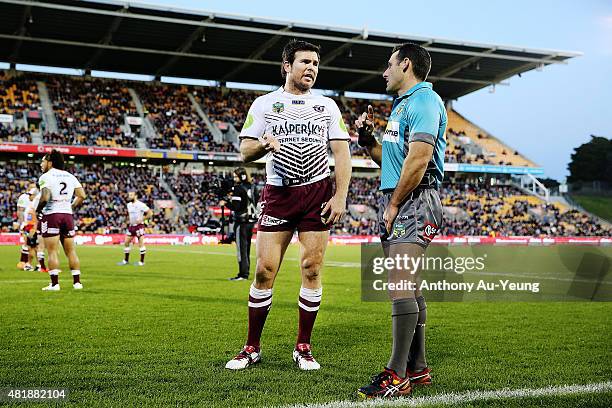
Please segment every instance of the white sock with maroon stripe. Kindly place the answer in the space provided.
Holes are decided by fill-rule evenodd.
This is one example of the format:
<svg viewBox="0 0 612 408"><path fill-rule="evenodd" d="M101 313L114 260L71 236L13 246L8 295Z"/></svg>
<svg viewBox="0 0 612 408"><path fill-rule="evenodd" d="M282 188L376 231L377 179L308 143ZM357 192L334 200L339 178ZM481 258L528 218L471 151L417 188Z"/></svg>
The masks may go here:
<svg viewBox="0 0 612 408"><path fill-rule="evenodd" d="M41 252L37 252L37 257L39 265L40 263L41 268L46 269L45 262L45 254L42 250Z"/></svg>
<svg viewBox="0 0 612 408"><path fill-rule="evenodd" d="M299 311L299 323L297 344L305 343L310 344L310 340L313 328L320 305L322 296L322 288L312 289L301 287L298 301Z"/></svg>
<svg viewBox="0 0 612 408"><path fill-rule="evenodd" d="M27 263L29 259L29 247L26 245L22 245L20 258L20 262L22 262Z"/></svg>
<svg viewBox="0 0 612 408"><path fill-rule="evenodd" d="M58 278L59 280L59 276L60 270L58 269L53 269L48 271L48 273L50 277L52 286L54 286L58 284L59 283Z"/></svg>
<svg viewBox="0 0 612 408"><path fill-rule="evenodd" d="M260 344L260 340L264 325L271 306L273 293L272 289L257 289L253 283L250 288L249 295L248 309L249 311L249 320L248 335L246 345L255 347L259 352Z"/></svg>
<svg viewBox="0 0 612 408"><path fill-rule="evenodd" d="M73 283L80 283L80 277L81 271L79 270L71 270L73 278Z"/></svg>

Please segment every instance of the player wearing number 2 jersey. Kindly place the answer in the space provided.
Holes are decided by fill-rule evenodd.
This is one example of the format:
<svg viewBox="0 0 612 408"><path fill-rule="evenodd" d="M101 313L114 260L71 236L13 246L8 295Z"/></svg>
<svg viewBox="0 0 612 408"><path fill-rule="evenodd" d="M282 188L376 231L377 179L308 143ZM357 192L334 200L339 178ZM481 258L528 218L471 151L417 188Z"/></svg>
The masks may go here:
<svg viewBox="0 0 612 408"><path fill-rule="evenodd" d="M39 179L39 187L41 191L41 197L35 213L42 219L40 228L49 257L49 274L52 282L42 290L55 291L60 290L59 281L59 268L58 245L60 241L68 260L72 272L74 289L82 289L83 287L80 281L80 263L75 249L74 238L75 232L73 216L73 211L83 202L86 197L83 187L73 175L64 170L64 157L59 151L53 150L52 152L44 156L41 163L41 167L43 174Z"/></svg>

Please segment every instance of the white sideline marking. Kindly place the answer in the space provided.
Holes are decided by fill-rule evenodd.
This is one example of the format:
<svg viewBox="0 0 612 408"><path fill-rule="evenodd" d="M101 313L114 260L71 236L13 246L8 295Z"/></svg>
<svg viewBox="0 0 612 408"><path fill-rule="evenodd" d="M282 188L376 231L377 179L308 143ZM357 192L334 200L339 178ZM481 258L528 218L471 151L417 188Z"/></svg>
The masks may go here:
<svg viewBox="0 0 612 408"><path fill-rule="evenodd" d="M345 408L368 407L418 407L432 405L447 405L464 404L477 401L526 398L534 397L557 396L585 393L599 393L607 391L612 391L612 381L598 383L579 385L551 386L534 389L525 388L512 390L508 389L485 391L470 391L463 393L454 393L417 397L408 397L389 400L379 399L360 402L352 401L347 400L327 403L309 404L296 404L279 406L279 408Z"/></svg>
<svg viewBox="0 0 612 408"><path fill-rule="evenodd" d="M236 254L234 253L219 252L207 250L202 251L190 250L178 250L163 248L158 248L154 250L156 251L165 252L184 253L199 254L214 255L236 257ZM356 268L360 267L360 263L350 262L326 261L324 265L330 266L352 268ZM299 261L299 259L294 257L285 257L282 259L293 261Z"/></svg>
<svg viewBox="0 0 612 408"><path fill-rule="evenodd" d="M543 280L549 280L569 282L574 282L593 283L594 280L575 278L566 278L550 276L545 276L511 273L493 272L471 271L464 275L487 276L491 276L523 278L527 278ZM194 250L180 250L161 248L156 249L156 251L166 252L185 253L215 255L236 257L236 255L232 253L219 252L207 250L200 251ZM325 265L338 267L355 268L361 268L361 262L349 262L325 261ZM298 258L286 257L284 259L295 261L299 260ZM601 284L612 284L612 282L603 280Z"/></svg>
<svg viewBox="0 0 612 408"><path fill-rule="evenodd" d="M565 282L593 283L596 281L593 280L577 278L568 278L549 276L544 276L524 274L512 273L488 272L471 271L465 274L467 276L496 276L503 277L524 278L542 280L549 280ZM204 250L200 251L196 250L184 250L161 248L156 248L155 251L162 252L184 253L236 257L235 253L220 252L208 250ZM356 262L325 261L324 265L328 266L350 268L360 268L362 263ZM612 281L604 280L600 284L608 285L612 285ZM286 257L283 259L294 261L298 261L298 258L290 257ZM100 246L99 248L116 248L108 246Z"/></svg>

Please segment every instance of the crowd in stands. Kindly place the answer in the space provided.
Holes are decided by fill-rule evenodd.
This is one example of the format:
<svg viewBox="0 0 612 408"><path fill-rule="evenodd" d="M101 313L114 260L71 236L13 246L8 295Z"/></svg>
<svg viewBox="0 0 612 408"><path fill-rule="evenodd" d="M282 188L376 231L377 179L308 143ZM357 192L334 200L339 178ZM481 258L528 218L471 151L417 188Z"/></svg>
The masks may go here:
<svg viewBox="0 0 612 408"><path fill-rule="evenodd" d="M38 164L31 162L24 164L18 164L14 162L0 162L0 232L12 232L17 230L17 208L16 206L19 196L27 191L31 183L37 180L35 175L40 173L40 168Z"/></svg>
<svg viewBox="0 0 612 408"><path fill-rule="evenodd" d="M211 87L209 88L202 88L195 92L194 95L199 103L213 122L223 122L231 124L240 132L244 123L251 104L262 93L260 92L226 88Z"/></svg>
<svg viewBox="0 0 612 408"><path fill-rule="evenodd" d="M75 219L78 230L82 232L108 233L123 233L127 227L127 194L131 189L137 192L140 200L153 209L155 200L171 200L169 193L158 186L158 174L149 167L121 167L94 163L86 164L68 165L67 170L73 173L85 187L87 198L76 213ZM24 163L0 162L0 228L4 232L17 232L16 204L19 195L26 191L30 183L36 183L40 174L40 164L33 162ZM154 217L146 228L149 233L168 233L175 232L175 223L170 215L161 210L154 210Z"/></svg>
<svg viewBox="0 0 612 408"><path fill-rule="evenodd" d="M609 226L580 211L563 208L555 204L548 204L511 186L477 186L473 184L445 183L440 192L445 215L440 235L512 236L608 236L612 233ZM154 209L156 200L172 200L172 196L159 183L159 169L142 166L126 167L92 163L72 165L68 167L86 187L88 198L76 214L78 229L83 232L112 233L123 233L127 222L126 206L127 192L131 190L137 191L141 200ZM220 198L215 187L219 175L209 172L201 174L175 174L171 169L163 177L184 211L156 208L154 218L147 228L149 233L185 233L198 232L212 220L217 222L219 217L211 210L218 205ZM378 210L378 179L369 177L353 177L347 201L349 211L342 223L333 227L332 233L342 235L378 234L376 215ZM28 183L36 181L40 173L39 163L17 164L13 162L1 162L0 167L0 224L3 231L15 231L17 197L26 190ZM252 179L260 191L263 187L264 177L257 173Z"/></svg>
<svg viewBox="0 0 612 408"><path fill-rule="evenodd" d="M73 166L71 170L86 187L88 197L82 207L77 210L78 220L77 225L80 230L87 232L106 233L123 233L128 226L127 211L127 195L129 191L137 191L138 199L154 209L154 200L171 200L169 193L158 186L158 173L149 167L124 167L106 166L99 164ZM166 218L164 211L154 211L154 218L146 228L151 232L169 233L174 231L173 220Z"/></svg>
<svg viewBox="0 0 612 408"><path fill-rule="evenodd" d="M40 101L34 77L47 83L59 129L57 133L43 132L43 142L53 144L92 145L111 147L136 147L136 137L125 123L125 115L138 116L134 102L128 90L128 86L135 88L145 110L156 130L156 135L144 141L148 148L226 152L237 152L237 146L231 143L214 141L209 128L194 109L187 94L192 93L196 101L214 124L218 125L224 133L230 124L240 131L252 101L263 92L216 87L194 87L190 86L139 82L129 83L125 81L93 78L82 78L57 75L41 75L37 77L11 74L0 70L0 113L18 113L26 109L40 109ZM447 131L447 150L445 156L446 162L500 165L533 165L519 154L484 133L475 125L454 111L449 109L449 123ZM359 147L354 129L354 121L372 104L374 112L375 135L380 139L385 130L392 106L391 101L332 97L341 110L344 122L351 131L351 153L354 158L369 158L366 149ZM31 139L23 131L10 135L12 140L31 143ZM0 136L0 140L10 140L4 131Z"/></svg>
<svg viewBox="0 0 612 408"><path fill-rule="evenodd" d="M193 90L186 86L164 85L143 85L137 87L139 96L143 103L144 108L157 131L157 137L148 140L149 148L208 151L233 152L237 150L231 143L219 143L214 141L211 133L204 121L195 110L187 94Z"/></svg>
<svg viewBox="0 0 612 408"><path fill-rule="evenodd" d="M40 100L37 87L36 82L24 76L18 75L11 75L5 71L0 71L0 114L7 114L19 116L24 110L38 110L40 106Z"/></svg>
<svg viewBox="0 0 612 408"><path fill-rule="evenodd" d="M59 144L116 147L136 147L136 138L125 124L125 116L137 116L136 108L127 87L124 83L112 80L89 78L75 78L64 76L44 76L58 126L58 133L45 133L43 137L44 143Z"/></svg>
<svg viewBox="0 0 612 408"><path fill-rule="evenodd" d="M609 236L612 232L609 226L603 224L593 217L576 210L565 209L556 204L547 204L533 196L529 196L512 186L478 186L471 184L445 184L440 193L445 211L444 224L441 230L442 235L505 236Z"/></svg>
<svg viewBox="0 0 612 408"><path fill-rule="evenodd" d="M32 143L32 138L30 133L28 130L19 127L15 128L8 126L4 126L0 123L0 142L26 143Z"/></svg>

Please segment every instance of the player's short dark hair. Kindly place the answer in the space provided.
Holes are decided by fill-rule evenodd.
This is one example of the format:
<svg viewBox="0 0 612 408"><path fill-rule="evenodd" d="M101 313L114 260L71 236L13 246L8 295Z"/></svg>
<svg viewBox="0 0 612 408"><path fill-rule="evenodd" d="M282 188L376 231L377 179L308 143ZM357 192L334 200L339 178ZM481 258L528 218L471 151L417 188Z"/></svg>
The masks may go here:
<svg viewBox="0 0 612 408"><path fill-rule="evenodd" d="M292 65L295 59L295 54L299 51L311 51L316 52L320 59L320 51L321 47L306 41L293 39L287 43L283 49L282 53L281 70L281 74L282 78L286 78L286 73L284 69L284 63L288 62Z"/></svg>
<svg viewBox="0 0 612 408"><path fill-rule="evenodd" d="M392 54L398 51L397 59L399 63L406 58L410 60L414 76L420 81L424 81L426 80L431 68L431 57L428 51L423 47L417 44L408 42L395 46L392 51Z"/></svg>
<svg viewBox="0 0 612 408"><path fill-rule="evenodd" d="M64 170L65 166L65 163L63 154L59 151L55 149L54 149L49 153L47 153L44 157L44 159L51 162L53 167L54 168L60 170Z"/></svg>

